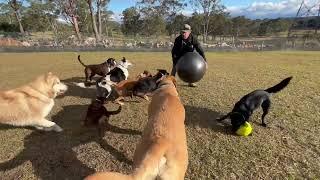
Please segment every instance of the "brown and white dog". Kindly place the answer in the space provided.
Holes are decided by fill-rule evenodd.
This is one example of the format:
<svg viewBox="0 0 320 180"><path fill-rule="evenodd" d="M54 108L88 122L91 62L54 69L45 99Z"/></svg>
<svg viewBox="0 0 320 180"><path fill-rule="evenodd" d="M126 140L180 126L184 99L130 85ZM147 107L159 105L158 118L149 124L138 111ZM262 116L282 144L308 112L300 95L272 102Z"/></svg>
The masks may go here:
<svg viewBox="0 0 320 180"><path fill-rule="evenodd" d="M114 58L110 58L108 59L104 62L100 64L96 64L86 65L81 61L80 56L79 54L78 56L78 60L82 66L83 65L85 67L84 71L85 73L86 83L88 80L92 81L92 79L96 74L102 76L106 76L108 72L115 67L116 67L116 63L117 64Z"/></svg>
<svg viewBox="0 0 320 180"><path fill-rule="evenodd" d="M33 126L39 129L48 131L53 130L59 132L63 129L57 125L53 122L46 119L45 118L50 112L54 105L54 98L58 95L63 93L67 90L67 86L65 84L61 83L58 77L50 72L49 73L42 75L38 77L33 81L28 84L15 89L10 90L6 91L0 91L0 123L12 125L17 126Z"/></svg>
<svg viewBox="0 0 320 180"><path fill-rule="evenodd" d="M154 93L153 97L148 110L149 115L147 124L144 130L140 143L137 145L134 156L134 171L128 175L120 174L122 173L108 172L97 173L85 178L88 180L148 180L160 179L167 180L183 180L187 169L188 161L188 157L186 137L184 122L185 118L185 109L181 102L176 89L174 77L171 76L164 79L160 82L159 87Z"/></svg>

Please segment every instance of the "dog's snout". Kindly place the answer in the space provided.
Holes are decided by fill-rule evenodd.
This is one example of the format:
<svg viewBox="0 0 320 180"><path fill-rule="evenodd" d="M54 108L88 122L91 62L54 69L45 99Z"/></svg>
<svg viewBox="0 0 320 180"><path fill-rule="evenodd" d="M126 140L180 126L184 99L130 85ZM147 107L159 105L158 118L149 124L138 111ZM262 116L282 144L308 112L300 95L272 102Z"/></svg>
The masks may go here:
<svg viewBox="0 0 320 180"><path fill-rule="evenodd" d="M65 92L66 91L68 90L68 86L66 84L62 83L61 82L62 86L61 90Z"/></svg>

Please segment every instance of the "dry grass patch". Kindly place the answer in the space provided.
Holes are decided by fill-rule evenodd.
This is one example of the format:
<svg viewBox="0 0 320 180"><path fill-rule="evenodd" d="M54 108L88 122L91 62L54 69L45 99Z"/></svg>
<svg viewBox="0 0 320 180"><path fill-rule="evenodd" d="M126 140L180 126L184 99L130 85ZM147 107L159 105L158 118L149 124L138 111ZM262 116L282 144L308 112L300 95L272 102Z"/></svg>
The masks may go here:
<svg viewBox="0 0 320 180"><path fill-rule="evenodd" d="M203 80L198 83L199 87L195 88L188 88L183 82L179 81L178 90L186 109L186 120L189 154L189 165L186 179L315 179L320 178L320 144L319 140L320 126L320 52L251 52L249 53L207 53L209 68ZM65 129L62 133L48 132L40 132L30 128L16 128L0 125L0 179L79 179L96 171L117 171L126 173L131 170L131 162L135 146L140 137L140 133L146 123L148 102L139 99L126 103L121 113L110 118L110 123L114 126L101 139L96 130L81 127L80 122L85 116L87 106L95 95L95 89L82 89L71 85L69 92L63 97L57 98L55 107L48 117ZM1 53L0 58L0 74L2 78L0 89L9 89L25 83L29 81L39 74L49 71L55 72L67 83L84 80L83 67L77 62L77 53L23 53L11 54ZM277 83L291 74L294 78L290 85L281 92L272 97L272 107L267 119L268 128L264 128L259 125L260 121L261 111L256 112L252 118L254 129L253 137L244 138L232 135L229 128L214 121L215 118L229 111L237 100L250 91L260 88L264 89ZM124 56L135 64L129 71L132 78L145 69L155 72L157 68L171 69L170 53L166 53L82 52L81 56L85 64L99 63L108 57L115 57L118 61ZM110 109L116 109L115 105L110 105Z"/></svg>

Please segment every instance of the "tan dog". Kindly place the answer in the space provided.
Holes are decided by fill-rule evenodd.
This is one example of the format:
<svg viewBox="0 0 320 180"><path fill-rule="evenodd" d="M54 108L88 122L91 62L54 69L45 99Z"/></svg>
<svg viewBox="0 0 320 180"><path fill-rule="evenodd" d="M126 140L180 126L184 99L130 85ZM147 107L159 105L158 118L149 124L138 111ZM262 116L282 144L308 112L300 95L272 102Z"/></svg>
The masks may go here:
<svg viewBox="0 0 320 180"><path fill-rule="evenodd" d="M58 132L62 131L62 128L61 128L53 122L46 119L45 118L50 112L54 104L54 98L58 95L63 93L67 90L67 86L60 82L58 77L49 72L47 74L39 76L35 80L28 84L12 90L4 91L0 91L0 123L12 125L17 126L33 126L38 129L47 130L54 130Z"/></svg>
<svg viewBox="0 0 320 180"><path fill-rule="evenodd" d="M158 88L154 94L148 110L149 115L147 124L144 130L142 138L135 151L134 158L134 162L135 168L134 172L129 175L111 172L97 173L86 178L89 180L151 180L157 179L170 180L183 180L184 178L188 163L188 158L186 136L184 123L185 117L185 110L180 100L176 90L174 77L170 76L161 81Z"/></svg>

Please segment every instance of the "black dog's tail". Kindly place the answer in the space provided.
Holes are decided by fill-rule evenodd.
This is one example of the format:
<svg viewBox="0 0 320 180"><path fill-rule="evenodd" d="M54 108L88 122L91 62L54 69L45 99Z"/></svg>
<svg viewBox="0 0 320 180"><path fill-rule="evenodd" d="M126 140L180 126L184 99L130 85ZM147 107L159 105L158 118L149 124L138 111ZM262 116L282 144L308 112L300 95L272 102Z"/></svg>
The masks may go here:
<svg viewBox="0 0 320 180"><path fill-rule="evenodd" d="M120 113L122 109L122 106L119 106L118 110L114 111L107 111L107 115L115 115Z"/></svg>
<svg viewBox="0 0 320 180"><path fill-rule="evenodd" d="M85 67L87 67L80 59L80 55L78 55L78 59L81 64Z"/></svg>
<svg viewBox="0 0 320 180"><path fill-rule="evenodd" d="M276 93L280 91L286 87L288 85L292 78L292 77L293 76L289 77L283 80L278 84L265 90L266 92L271 93Z"/></svg>

